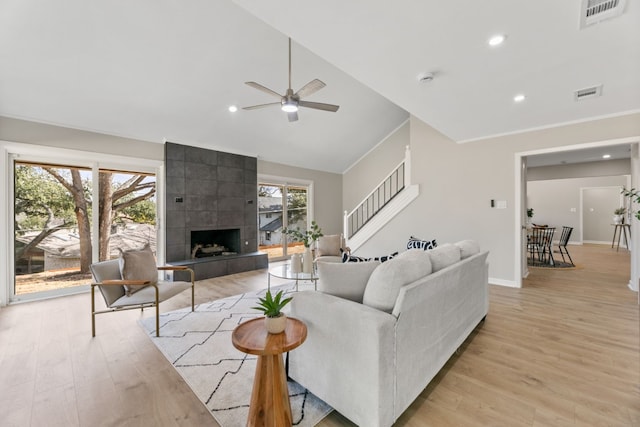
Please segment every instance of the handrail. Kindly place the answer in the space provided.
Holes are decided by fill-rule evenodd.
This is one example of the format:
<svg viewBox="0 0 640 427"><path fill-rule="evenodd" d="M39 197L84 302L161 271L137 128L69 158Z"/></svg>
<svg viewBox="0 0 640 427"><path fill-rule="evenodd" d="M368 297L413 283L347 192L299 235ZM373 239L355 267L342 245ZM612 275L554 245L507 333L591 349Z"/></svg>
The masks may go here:
<svg viewBox="0 0 640 427"><path fill-rule="evenodd" d="M399 193L410 184L410 149L407 145L404 160L376 187L371 191L357 207L350 212L344 212L344 234L347 239L351 238Z"/></svg>

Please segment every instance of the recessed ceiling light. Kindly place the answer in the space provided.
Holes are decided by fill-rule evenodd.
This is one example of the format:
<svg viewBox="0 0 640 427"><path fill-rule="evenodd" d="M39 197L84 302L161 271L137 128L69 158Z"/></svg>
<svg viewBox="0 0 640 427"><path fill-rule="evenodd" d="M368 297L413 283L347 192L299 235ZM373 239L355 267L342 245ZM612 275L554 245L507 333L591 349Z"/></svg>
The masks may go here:
<svg viewBox="0 0 640 427"><path fill-rule="evenodd" d="M491 46L497 46L501 44L505 41L506 37L506 36L502 34L492 36L488 41L488 44Z"/></svg>
<svg viewBox="0 0 640 427"><path fill-rule="evenodd" d="M513 100L516 102L520 102L524 101L526 97L522 94L517 94L519 95L514 96Z"/></svg>
<svg viewBox="0 0 640 427"><path fill-rule="evenodd" d="M238 107L234 105L232 105L228 107L229 112L236 112L238 111Z"/></svg>
<svg viewBox="0 0 640 427"><path fill-rule="evenodd" d="M605 154L601 157L604 159L608 159L611 158L611 155L609 154Z"/></svg>

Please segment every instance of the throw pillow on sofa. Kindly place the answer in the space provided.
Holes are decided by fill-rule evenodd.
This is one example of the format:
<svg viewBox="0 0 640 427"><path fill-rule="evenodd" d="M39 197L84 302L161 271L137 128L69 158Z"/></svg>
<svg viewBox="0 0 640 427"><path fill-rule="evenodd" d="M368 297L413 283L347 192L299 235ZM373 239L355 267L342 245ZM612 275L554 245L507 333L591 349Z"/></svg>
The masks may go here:
<svg viewBox="0 0 640 427"><path fill-rule="evenodd" d="M120 267L121 275L124 280L138 280L149 281L149 284L155 284L158 280L158 272L154 255L149 246L145 244L145 247L139 250L121 251L120 262ZM128 296L149 285L124 285L126 293Z"/></svg>
<svg viewBox="0 0 640 427"><path fill-rule="evenodd" d="M342 263L353 262L364 262L377 261L384 262L389 260L393 258L398 255L398 251L388 255L380 257L370 257L368 258L351 255L346 252L342 252Z"/></svg>
<svg viewBox="0 0 640 427"><path fill-rule="evenodd" d="M363 304L386 312L391 313L393 309L401 287L413 282L431 273L432 269L431 261L428 253L422 250L409 250L386 262L381 264L374 270L369 279L364 292L363 300Z"/></svg>
<svg viewBox="0 0 640 427"><path fill-rule="evenodd" d="M379 262L345 263L317 262L318 276L317 291L357 302L362 304L365 288L372 273L380 264Z"/></svg>
<svg viewBox="0 0 640 427"><path fill-rule="evenodd" d="M417 238L411 235L407 244L407 249L415 249L430 250L436 248L437 244L436 239L428 240L424 240Z"/></svg>
<svg viewBox="0 0 640 427"><path fill-rule="evenodd" d="M480 252L480 247L477 241L473 240L463 240L455 243L455 245L460 249L461 255L461 259L463 260L467 258Z"/></svg>
<svg viewBox="0 0 640 427"><path fill-rule="evenodd" d="M428 251L431 261L433 272L436 272L445 268L461 260L461 251L459 247L452 244L447 243L442 245L435 249Z"/></svg>

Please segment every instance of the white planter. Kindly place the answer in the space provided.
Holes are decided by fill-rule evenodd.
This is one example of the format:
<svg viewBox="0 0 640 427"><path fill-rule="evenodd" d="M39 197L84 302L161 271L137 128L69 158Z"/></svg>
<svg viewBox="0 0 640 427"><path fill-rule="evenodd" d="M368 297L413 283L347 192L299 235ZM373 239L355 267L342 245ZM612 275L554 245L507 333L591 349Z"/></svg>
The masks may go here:
<svg viewBox="0 0 640 427"><path fill-rule="evenodd" d="M300 273L302 270L302 258L300 254L293 254L291 257L291 272L294 273Z"/></svg>
<svg viewBox="0 0 640 427"><path fill-rule="evenodd" d="M281 333L285 330L287 317L283 312L279 317L265 317L265 324L267 331L271 334L276 334Z"/></svg>
<svg viewBox="0 0 640 427"><path fill-rule="evenodd" d="M616 224L621 224L623 223L624 215L613 215L613 223Z"/></svg>
<svg viewBox="0 0 640 427"><path fill-rule="evenodd" d="M305 250L303 258L303 273L311 274L313 271L313 256L312 251L310 247L306 247Z"/></svg>

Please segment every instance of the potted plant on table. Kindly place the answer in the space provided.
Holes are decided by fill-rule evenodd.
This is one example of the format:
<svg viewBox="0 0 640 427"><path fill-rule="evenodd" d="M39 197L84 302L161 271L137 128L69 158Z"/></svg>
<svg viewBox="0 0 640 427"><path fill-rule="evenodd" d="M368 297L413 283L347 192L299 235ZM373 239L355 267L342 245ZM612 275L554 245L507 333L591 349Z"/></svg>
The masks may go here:
<svg viewBox="0 0 640 427"><path fill-rule="evenodd" d="M262 311L265 316L265 325L269 333L276 334L283 332L286 326L286 314L281 311L283 307L291 301L293 297L289 297L282 299L283 291L279 291L274 298L268 289L264 298L259 298L259 305L251 308Z"/></svg>
<svg viewBox="0 0 640 427"><path fill-rule="evenodd" d="M614 224L620 224L624 223L624 215L626 212L626 208L622 207L620 207L614 210L613 221Z"/></svg>
<svg viewBox="0 0 640 427"><path fill-rule="evenodd" d="M530 225L531 224L533 216L534 216L534 209L532 208L528 208L527 211L527 221Z"/></svg>
<svg viewBox="0 0 640 427"><path fill-rule="evenodd" d="M311 273L313 269L313 255L311 249L311 247L319 238L323 236L322 230L315 221L311 221L311 228L303 232L298 226L296 229L283 228L283 234L293 236L294 241L298 241L303 243L305 247L305 252L303 258L303 273Z"/></svg>

